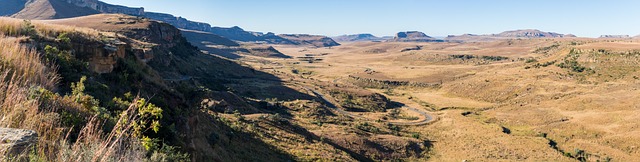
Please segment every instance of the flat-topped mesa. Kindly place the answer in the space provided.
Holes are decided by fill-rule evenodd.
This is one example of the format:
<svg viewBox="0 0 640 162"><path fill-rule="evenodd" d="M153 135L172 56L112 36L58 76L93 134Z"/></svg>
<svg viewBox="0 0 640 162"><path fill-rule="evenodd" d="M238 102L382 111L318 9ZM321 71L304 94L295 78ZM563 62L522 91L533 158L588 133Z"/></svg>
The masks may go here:
<svg viewBox="0 0 640 162"><path fill-rule="evenodd" d="M602 35L598 38L632 38L628 35ZM637 35L636 37L638 37Z"/></svg>
<svg viewBox="0 0 640 162"><path fill-rule="evenodd" d="M568 35L551 32L546 32L534 29L523 29L525 30L520 30L506 31L498 34L494 34L491 36L500 37L505 37L518 38L522 37L527 38L554 38L571 37L575 37L575 35L570 34L566 34Z"/></svg>
<svg viewBox="0 0 640 162"><path fill-rule="evenodd" d="M397 33L393 40L390 41L399 42L443 42L443 40L437 39L429 36L422 32L416 31L409 31L405 32L401 32Z"/></svg>
<svg viewBox="0 0 640 162"><path fill-rule="evenodd" d="M144 16L151 19L160 21L173 25L178 28L183 29L194 30L199 31L210 32L212 27L210 24L206 23L191 21L187 19L181 17L177 17L170 14L160 13L150 12L146 12L145 11Z"/></svg>
<svg viewBox="0 0 640 162"><path fill-rule="evenodd" d="M340 44L328 37L319 35L299 34L282 34L277 36L284 38L293 42L297 45L312 45L316 47L326 47L339 46Z"/></svg>
<svg viewBox="0 0 640 162"><path fill-rule="evenodd" d="M331 38L334 39L335 41L342 42L349 42L368 41L379 41L383 39L370 34L354 34L352 35L344 35L333 37Z"/></svg>

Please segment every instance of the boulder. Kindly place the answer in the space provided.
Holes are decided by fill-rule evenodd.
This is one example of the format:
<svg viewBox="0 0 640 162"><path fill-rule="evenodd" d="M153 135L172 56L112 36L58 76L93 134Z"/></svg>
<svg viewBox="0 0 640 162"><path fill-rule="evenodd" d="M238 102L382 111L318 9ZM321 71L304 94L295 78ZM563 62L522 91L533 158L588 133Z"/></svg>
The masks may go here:
<svg viewBox="0 0 640 162"><path fill-rule="evenodd" d="M0 128L0 153L2 153L2 156L14 157L18 157L25 156L29 152L31 147L35 146L37 142L38 136L36 132L32 130L15 129L7 128ZM5 159L6 157L1 158Z"/></svg>

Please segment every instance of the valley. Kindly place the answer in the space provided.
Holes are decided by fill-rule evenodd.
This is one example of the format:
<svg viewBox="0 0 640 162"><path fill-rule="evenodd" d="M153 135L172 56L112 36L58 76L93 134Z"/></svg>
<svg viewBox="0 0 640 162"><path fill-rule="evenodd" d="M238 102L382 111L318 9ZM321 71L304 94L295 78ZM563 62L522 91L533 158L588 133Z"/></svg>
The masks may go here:
<svg viewBox="0 0 640 162"><path fill-rule="evenodd" d="M422 119L419 112L423 111L433 116L432 121L418 125L386 121L400 126L407 125L403 130L417 132L430 141L434 141L433 147L428 156L430 160L440 161L492 159L517 160L538 160L571 161L573 150L583 150L589 154L591 159L617 159L625 161L634 159L637 152L626 149L610 152L618 148L635 148L635 144L627 143L623 147L601 146L601 142L627 134L624 138L635 139L640 137L623 132L633 132L638 128L628 123L624 129L613 130L604 123L599 127L591 127L596 123L607 121L612 122L610 115L596 117L595 114L618 114L616 122L630 122L638 112L632 105L637 104L634 100L636 77L627 68L638 68L625 66L625 76L612 76L620 69L601 63L598 54L588 54L579 58L581 64L587 64L594 72L578 72L558 65L578 49L597 51L632 53L640 48L640 42L633 40L603 40L576 38L572 39L558 38L554 39L527 39L466 43L420 43L352 42L330 48L317 48L281 45L275 49L294 58L314 56L323 60L311 62L289 59L247 57L240 59L256 68L272 73L284 73L288 76L298 75L294 82L319 82L317 86L326 90L340 89L365 91L382 94L394 102L408 106L398 109L405 114ZM369 113L355 112L365 120L383 120L385 116L374 112ZM560 152L549 146L547 139L553 140L559 149L568 151ZM401 52L401 50L421 45L421 50ZM609 79L602 79L599 71L607 71ZM616 93L615 98L601 96L601 94ZM606 57L630 57L612 54ZM606 110L593 104L604 106L606 101ZM373 50L386 52L369 53ZM498 61L492 58L505 58ZM319 96L318 92L313 91L314 95ZM602 46L605 41L608 46Z"/></svg>
<svg viewBox="0 0 640 162"><path fill-rule="evenodd" d="M278 2L261 2L253 6L245 4L215 8L219 10L233 9L233 19L242 20L243 26L224 27L185 18L174 13L151 12L144 7L130 7L93 0L0 0L0 136L0 161L360 161L640 161L640 37L613 33L591 38L527 28L496 32L492 34L468 34L435 36L416 30L404 30L422 22L403 13L408 12L428 12L410 5L392 9L403 15L396 18L368 16L335 22L345 17L324 15L353 12L354 8L308 13L312 8L287 8L288 13L276 16L296 23L275 23L278 19L246 18L279 13L284 10L255 11L239 14L234 11L261 10L270 7L289 7ZM307 34L305 29L366 32L364 28L378 28L374 22L388 20L384 26L394 30L395 36L377 36L368 33L344 34L333 37L321 34ZM258 32L255 25L268 29L277 26L292 33ZM220 15L204 13L202 7L185 9L203 12L192 18L201 20ZM432 31L442 35L442 26L427 25ZM457 15L438 13L426 16L444 17ZM455 18L457 24L477 20ZM445 26L448 30L458 30L459 26ZM198 3L213 5L210 1ZM395 18L409 21L397 22ZM376 20L363 22L372 17Z"/></svg>

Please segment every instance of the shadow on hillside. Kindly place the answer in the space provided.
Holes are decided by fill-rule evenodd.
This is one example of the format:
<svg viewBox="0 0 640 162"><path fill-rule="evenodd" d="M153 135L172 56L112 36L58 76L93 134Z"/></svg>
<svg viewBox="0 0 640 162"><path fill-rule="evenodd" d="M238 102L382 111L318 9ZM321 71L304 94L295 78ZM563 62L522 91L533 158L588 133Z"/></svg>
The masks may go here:
<svg viewBox="0 0 640 162"><path fill-rule="evenodd" d="M298 125L292 124L290 123L286 125L280 125L271 123L271 125L282 130L292 134L298 134L304 136L306 142L320 141L327 144L348 154L353 158L359 161L364 162L373 162L374 160L361 154L349 149L342 146L332 141L325 138L323 138L317 135Z"/></svg>
<svg viewBox="0 0 640 162"><path fill-rule="evenodd" d="M177 132L186 139L182 145L187 147L183 148L192 154L191 160L195 161L293 161L293 156L283 152L255 137L251 134L235 130L222 121L200 111L197 111L185 120L180 120L177 125L186 125L179 128Z"/></svg>
<svg viewBox="0 0 640 162"><path fill-rule="evenodd" d="M209 33L199 31L185 30L181 30L182 35L193 45L197 47L204 52L209 54L213 54L227 58L232 59L237 59L242 57L233 52L250 52L245 49L239 47L239 44L226 38L216 35Z"/></svg>
<svg viewBox="0 0 640 162"><path fill-rule="evenodd" d="M196 94L189 94L195 91L199 91L203 88L212 91L228 92L236 95L245 100L249 99L266 100L288 101L299 100L311 100L314 98L308 94L300 92L285 85L283 80L276 76L244 66L235 61L221 58L217 56L200 53L197 48L185 43L170 49L170 53L165 56L157 56L148 63L152 67L159 72L162 77L170 86L184 94L185 99L190 100L195 104L199 104L198 97L203 97ZM194 90L189 88L198 88Z"/></svg>

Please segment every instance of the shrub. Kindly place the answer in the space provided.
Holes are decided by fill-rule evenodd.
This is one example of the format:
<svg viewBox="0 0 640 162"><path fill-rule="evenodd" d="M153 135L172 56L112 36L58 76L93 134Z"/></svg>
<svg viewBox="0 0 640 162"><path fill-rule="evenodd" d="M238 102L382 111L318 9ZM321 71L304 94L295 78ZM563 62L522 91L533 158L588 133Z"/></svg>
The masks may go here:
<svg viewBox="0 0 640 162"><path fill-rule="evenodd" d="M380 129L372 125L367 122L363 122L365 123L360 123L355 126L355 128L356 128L363 131L374 133L376 133L376 134L381 132Z"/></svg>
<svg viewBox="0 0 640 162"><path fill-rule="evenodd" d="M416 139L419 139L420 138L420 134L418 133L412 133L412 137Z"/></svg>
<svg viewBox="0 0 640 162"><path fill-rule="evenodd" d="M35 38L38 34L36 30L34 25L32 24L30 20L23 20L23 23L20 28L20 35L28 36L32 38Z"/></svg>

